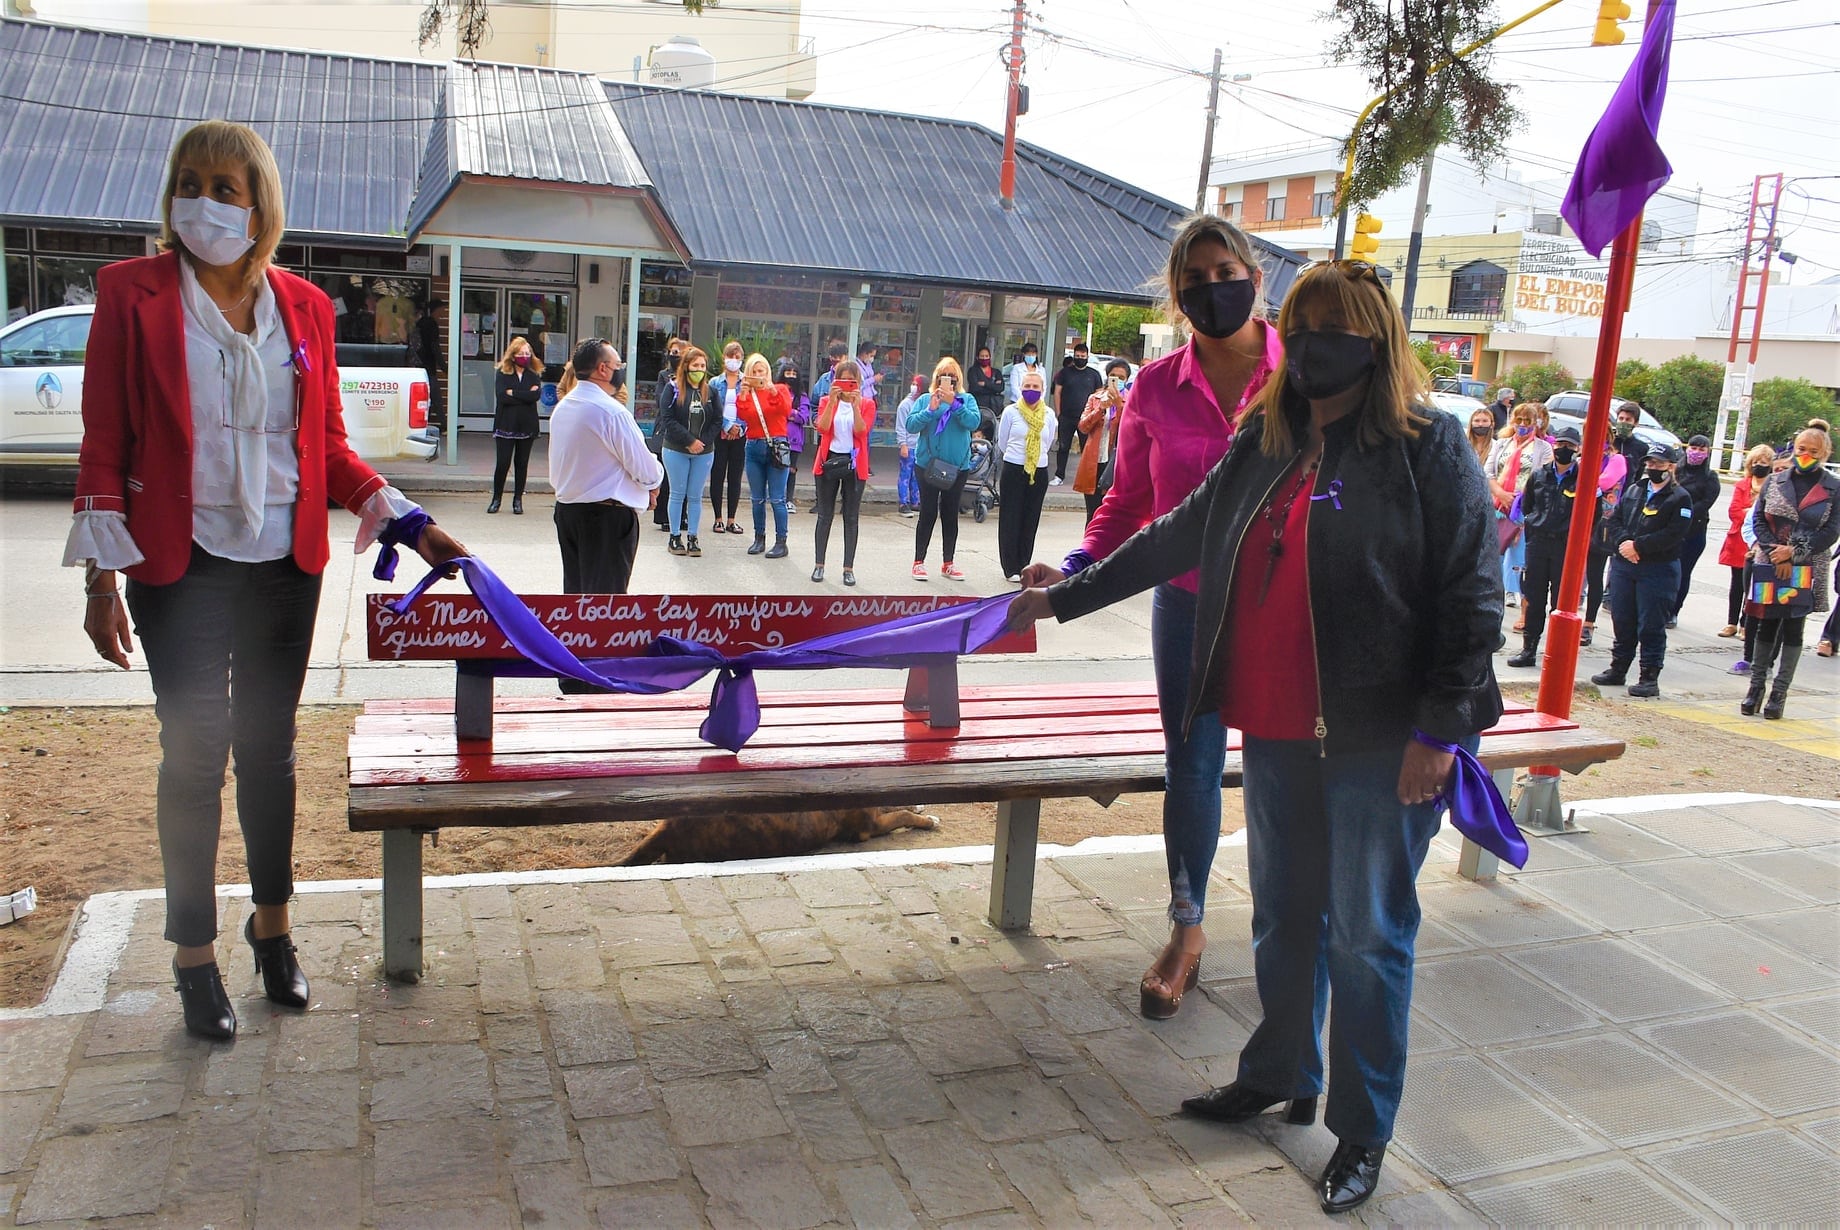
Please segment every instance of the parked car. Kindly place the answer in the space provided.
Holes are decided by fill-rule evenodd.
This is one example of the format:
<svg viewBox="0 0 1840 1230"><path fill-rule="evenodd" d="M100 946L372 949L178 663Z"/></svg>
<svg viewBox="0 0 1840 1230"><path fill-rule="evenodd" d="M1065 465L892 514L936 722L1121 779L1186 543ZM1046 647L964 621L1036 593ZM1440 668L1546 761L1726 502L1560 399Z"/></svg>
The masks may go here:
<svg viewBox="0 0 1840 1230"><path fill-rule="evenodd" d="M1470 418L1475 411L1487 409L1486 404L1479 398L1446 391L1433 391L1428 399L1432 407L1450 414L1457 418L1467 431Z"/></svg>
<svg viewBox="0 0 1840 1230"><path fill-rule="evenodd" d="M1484 398L1488 387L1486 382L1472 377L1452 376L1440 376L1433 379L1433 388L1435 392L1452 394L1477 399Z"/></svg>
<svg viewBox="0 0 1840 1230"><path fill-rule="evenodd" d="M76 461L82 437L81 411L85 357L94 308L91 304L48 309L24 318L0 331L0 464L73 465ZM431 459L438 445L427 429L430 384L423 368L406 366L401 346L339 346L337 350L345 424L353 449L372 464L403 458Z"/></svg>
<svg viewBox="0 0 1840 1230"><path fill-rule="evenodd" d="M1552 427L1574 426L1582 433L1590 394L1584 391L1570 391L1549 396L1545 401ZM1674 448L1682 446L1680 438L1662 425L1647 410L1639 408L1639 418L1633 434L1647 444L1662 443ZM1619 409L1626 403L1624 399L1611 397L1609 413L1612 424Z"/></svg>

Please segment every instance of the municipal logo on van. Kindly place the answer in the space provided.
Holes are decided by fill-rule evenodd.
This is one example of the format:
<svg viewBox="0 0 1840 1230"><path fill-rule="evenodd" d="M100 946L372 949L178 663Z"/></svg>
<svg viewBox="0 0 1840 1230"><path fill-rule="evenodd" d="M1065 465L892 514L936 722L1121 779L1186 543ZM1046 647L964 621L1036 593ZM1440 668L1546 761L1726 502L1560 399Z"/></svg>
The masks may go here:
<svg viewBox="0 0 1840 1230"><path fill-rule="evenodd" d="M57 409L61 402L63 391L60 379L53 373L47 372L42 374L36 382L35 391L37 399L46 409Z"/></svg>

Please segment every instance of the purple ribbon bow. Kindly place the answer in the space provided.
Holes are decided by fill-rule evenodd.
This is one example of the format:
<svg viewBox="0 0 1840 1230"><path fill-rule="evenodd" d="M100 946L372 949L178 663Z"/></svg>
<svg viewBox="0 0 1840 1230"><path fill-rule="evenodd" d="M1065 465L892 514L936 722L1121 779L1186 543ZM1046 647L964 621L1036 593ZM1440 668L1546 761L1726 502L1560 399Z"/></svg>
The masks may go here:
<svg viewBox="0 0 1840 1230"><path fill-rule="evenodd" d="M397 546L401 545L413 550L417 548L423 529L434 521L419 507L386 523L378 538L379 554L373 568L373 577L379 580L389 581L394 579L398 559Z"/></svg>
<svg viewBox="0 0 1840 1230"><path fill-rule="evenodd" d="M1309 497L1312 502L1324 500L1330 500L1335 511L1341 511L1343 507L1338 496L1343 485L1343 480L1336 478L1331 481L1324 492L1320 494L1313 494Z"/></svg>
<svg viewBox="0 0 1840 1230"><path fill-rule="evenodd" d="M683 689L713 671L717 673L707 717L699 728L700 738L713 745L738 753L758 729L761 714L753 672L765 669L813 669L831 667L916 667L972 652L1005 635L1011 593L778 647L728 656L711 647L669 636L658 636L643 657L583 661L570 651L480 559L462 556L428 574L390 608L401 615L451 566L457 566L469 589L522 660L498 662L466 661L460 669L495 675L528 677L563 676L617 693L651 695Z"/></svg>
<svg viewBox="0 0 1840 1230"><path fill-rule="evenodd" d="M294 367L296 376L303 376L312 370L308 354L307 341L303 336L297 343L291 355L284 365Z"/></svg>
<svg viewBox="0 0 1840 1230"><path fill-rule="evenodd" d="M1458 744L1441 741L1415 729L1412 736L1422 744L1455 756L1450 786L1433 801L1433 807L1448 807L1452 825L1464 836L1516 868L1524 867L1530 851L1490 773L1470 751Z"/></svg>

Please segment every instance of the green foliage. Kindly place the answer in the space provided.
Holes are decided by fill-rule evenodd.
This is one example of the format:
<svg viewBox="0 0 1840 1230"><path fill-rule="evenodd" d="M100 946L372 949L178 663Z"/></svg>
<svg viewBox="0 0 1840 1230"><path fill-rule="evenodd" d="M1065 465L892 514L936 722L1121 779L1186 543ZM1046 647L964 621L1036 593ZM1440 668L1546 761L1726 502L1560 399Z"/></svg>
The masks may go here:
<svg viewBox="0 0 1840 1230"><path fill-rule="evenodd" d="M1650 398L1649 391L1655 369L1645 361L1638 359L1626 359L1618 363L1615 374L1613 389L1614 395L1646 406Z"/></svg>
<svg viewBox="0 0 1840 1230"><path fill-rule="evenodd" d="M1556 393L1568 391L1578 387L1573 374L1565 367L1554 360L1517 366L1506 373L1504 377L1489 388L1488 399L1492 402L1501 387L1513 387L1518 401L1542 401Z"/></svg>
<svg viewBox="0 0 1840 1230"><path fill-rule="evenodd" d="M1441 354L1433 343L1425 340L1414 340L1411 344L1413 350L1429 374L1434 378L1453 377L1459 374L1457 362L1448 355Z"/></svg>
<svg viewBox="0 0 1840 1230"><path fill-rule="evenodd" d="M1094 352L1130 358L1134 363L1141 356L1143 340L1138 327L1146 323L1158 323L1161 318L1154 309L1099 303L1075 302L1069 309L1066 327L1068 332L1084 337L1089 313L1092 318L1092 335L1089 345Z"/></svg>
<svg viewBox="0 0 1840 1230"><path fill-rule="evenodd" d="M1501 161L1506 141L1522 120L1510 99L1513 87L1489 76L1491 49L1486 46L1452 63L1455 52L1496 29L1493 0L1336 0L1326 16L1342 28L1329 50L1332 61L1361 68L1374 94L1384 96L1361 130L1353 134L1354 173L1337 204L1350 208L1362 206L1404 181L1430 151L1453 140L1478 167Z"/></svg>
<svg viewBox="0 0 1840 1230"><path fill-rule="evenodd" d="M1682 355L1660 364L1649 381L1647 398L1637 400L1660 422L1684 440L1695 434L1712 435L1724 381L1724 366L1692 355Z"/></svg>
<svg viewBox="0 0 1840 1230"><path fill-rule="evenodd" d="M1747 434L1747 444L1769 443L1782 444L1807 425L1808 419L1820 417L1833 422L1836 408L1833 392L1804 379L1778 378L1759 381L1753 387L1752 409Z"/></svg>
<svg viewBox="0 0 1840 1230"><path fill-rule="evenodd" d="M446 24L451 21L457 33L456 56L462 60L476 59L480 48L488 42L491 32L488 0L423 0L423 7L418 26L418 47L425 48L437 38ZM701 14L706 3L713 5L718 0L681 0L683 9L690 14Z"/></svg>

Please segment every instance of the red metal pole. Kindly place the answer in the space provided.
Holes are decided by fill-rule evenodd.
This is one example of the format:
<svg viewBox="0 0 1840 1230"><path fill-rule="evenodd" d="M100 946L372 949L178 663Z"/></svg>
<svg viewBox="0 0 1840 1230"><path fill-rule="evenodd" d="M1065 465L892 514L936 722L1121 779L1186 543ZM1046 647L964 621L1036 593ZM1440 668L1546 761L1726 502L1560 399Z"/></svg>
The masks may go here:
<svg viewBox="0 0 1840 1230"><path fill-rule="evenodd" d="M1570 715L1582 622L1579 610L1596 504L1595 497L1603 450L1608 433L1609 404L1614 384L1623 320L1630 299L1642 224L1640 215L1614 240L1607 278L1605 302L1580 453L1578 497L1574 502L1557 604L1547 623L1547 651L1543 660L1537 706L1539 711L1562 719ZM1537 766L1530 771L1537 775L1558 776L1557 767Z"/></svg>
<svg viewBox="0 0 1840 1230"><path fill-rule="evenodd" d="M1008 52L1008 66L1009 74L1003 151L1000 174L1000 201L1003 208L1013 208L1015 190L1016 160L1015 154L1016 130L1020 103L1021 75L1023 63L1023 41L1026 0L1015 0L1011 41Z"/></svg>

